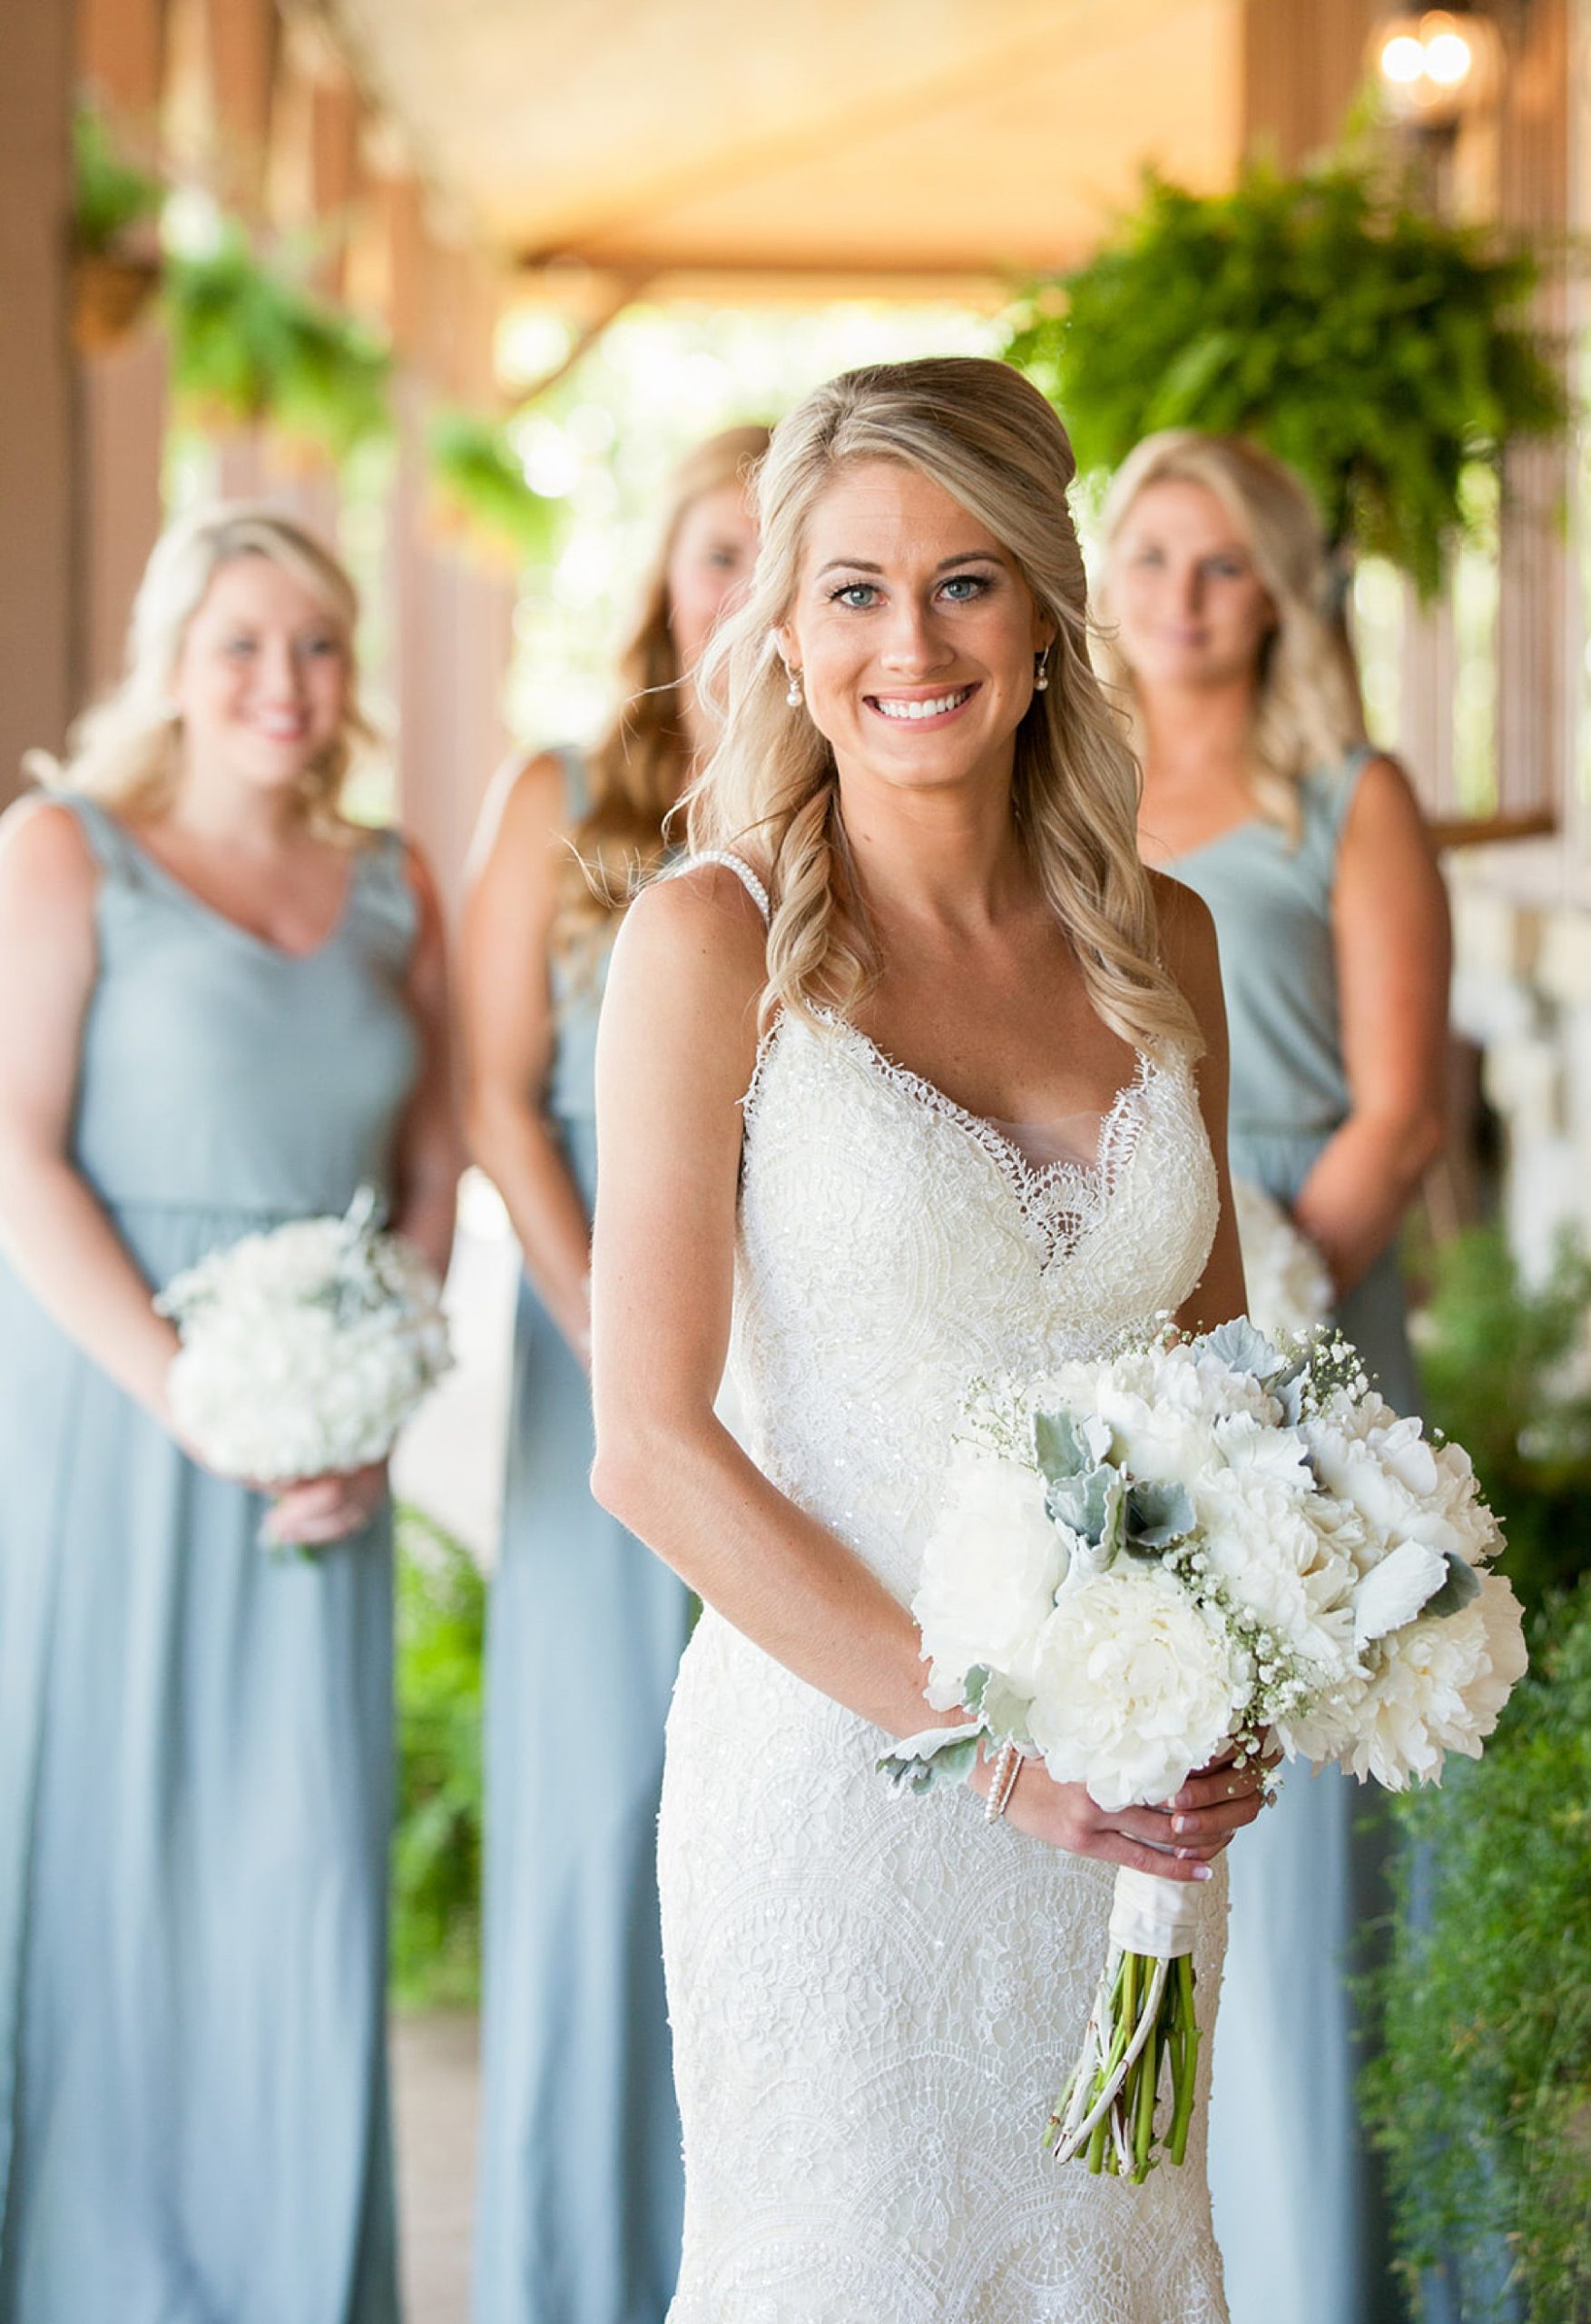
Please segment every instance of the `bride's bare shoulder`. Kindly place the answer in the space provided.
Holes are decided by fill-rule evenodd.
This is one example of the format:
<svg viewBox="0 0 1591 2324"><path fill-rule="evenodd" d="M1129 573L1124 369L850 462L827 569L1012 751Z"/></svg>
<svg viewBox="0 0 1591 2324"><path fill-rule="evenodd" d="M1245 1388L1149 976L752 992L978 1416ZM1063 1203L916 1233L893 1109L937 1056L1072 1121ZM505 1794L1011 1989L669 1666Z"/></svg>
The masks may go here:
<svg viewBox="0 0 1591 2324"><path fill-rule="evenodd" d="M629 909L615 948L604 1017L615 1006L633 1022L649 1024L664 1039L670 1028L689 1029L693 1036L755 1053L758 1007L766 980L766 928L759 901L734 870L720 862L699 862L652 881Z"/></svg>

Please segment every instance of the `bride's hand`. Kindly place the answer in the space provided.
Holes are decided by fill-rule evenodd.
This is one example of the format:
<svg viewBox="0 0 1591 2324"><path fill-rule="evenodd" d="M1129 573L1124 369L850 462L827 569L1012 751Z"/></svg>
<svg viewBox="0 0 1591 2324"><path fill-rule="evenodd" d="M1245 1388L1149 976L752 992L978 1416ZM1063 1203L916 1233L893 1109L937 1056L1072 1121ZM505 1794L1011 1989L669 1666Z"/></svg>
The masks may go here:
<svg viewBox="0 0 1591 2324"><path fill-rule="evenodd" d="M1174 1798L1161 1807L1100 1809L1083 1786L1056 1784L1037 1758L1025 1760L1006 1810L1006 1820L1046 1844L1179 1882L1210 1878L1211 1860L1261 1811L1270 1768L1257 1763L1240 1769L1229 1755L1193 1775ZM987 1797L991 1769L986 1760L973 1775L973 1787Z"/></svg>

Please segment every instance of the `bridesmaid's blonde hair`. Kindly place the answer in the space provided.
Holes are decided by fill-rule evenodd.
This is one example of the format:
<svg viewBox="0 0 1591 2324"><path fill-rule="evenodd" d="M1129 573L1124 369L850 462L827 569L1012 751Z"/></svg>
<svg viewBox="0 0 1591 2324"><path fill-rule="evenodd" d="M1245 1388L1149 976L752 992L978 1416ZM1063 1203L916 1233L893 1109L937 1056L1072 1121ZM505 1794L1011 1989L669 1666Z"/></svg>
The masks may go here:
<svg viewBox="0 0 1591 2324"><path fill-rule="evenodd" d="M643 580L636 615L618 663L619 709L584 761L589 807L570 835L574 850L565 860L553 935L554 949L566 955L595 954L615 915L624 910L643 879L660 866L665 851L664 825L677 802L688 765L690 747L680 695L684 676L672 630L668 568L683 522L698 500L732 482L750 486L751 472L768 448L771 434L765 426L747 424L719 432L688 451L671 475L657 544Z"/></svg>
<svg viewBox="0 0 1591 2324"><path fill-rule="evenodd" d="M1041 394L1014 369L988 359L934 358L858 369L817 389L779 424L758 478L761 541L752 596L709 647L707 673L723 679L727 710L721 742L688 801L692 851L749 851L766 876L772 898L762 1015L850 1008L877 980L883 966L850 868L834 753L803 706L791 708L774 631L790 615L799 583L808 520L820 496L846 465L889 459L920 471L953 497L1007 547L1055 632L1048 690L1036 693L1016 732L1013 809L1018 831L1079 963L1093 1006L1106 1023L1136 1047L1199 1046L1193 1013L1160 960L1154 895L1135 844L1139 772L1090 664L1085 571L1066 496L1075 466L1066 430Z"/></svg>
<svg viewBox="0 0 1591 2324"><path fill-rule="evenodd" d="M1296 841L1303 830L1298 780L1313 769L1336 765L1365 738L1362 713L1345 644L1328 619L1330 577L1321 522L1311 493L1294 469L1248 440L1178 429L1154 433L1136 446L1114 478L1103 511L1106 580L1098 596L1105 625L1100 641L1101 669L1115 689L1131 724L1135 696L1134 674L1109 620L1108 566L1120 529L1144 491L1166 481L1192 482L1213 493L1244 536L1258 577L1274 608L1275 625L1259 650L1248 776L1256 811Z"/></svg>
<svg viewBox="0 0 1591 2324"><path fill-rule="evenodd" d="M331 837L352 835L338 811L347 777L360 748L376 738L358 704L352 650L358 605L353 584L339 561L303 527L265 504L236 502L203 504L172 524L155 545L139 587L130 625L124 676L113 691L82 715L73 728L64 763L37 751L24 763L43 783L87 793L136 820L159 816L172 801L181 775L181 722L171 695L187 631L221 569L241 557L261 556L280 566L318 601L343 640L349 664L344 714L336 736L304 773L305 813L312 827Z"/></svg>

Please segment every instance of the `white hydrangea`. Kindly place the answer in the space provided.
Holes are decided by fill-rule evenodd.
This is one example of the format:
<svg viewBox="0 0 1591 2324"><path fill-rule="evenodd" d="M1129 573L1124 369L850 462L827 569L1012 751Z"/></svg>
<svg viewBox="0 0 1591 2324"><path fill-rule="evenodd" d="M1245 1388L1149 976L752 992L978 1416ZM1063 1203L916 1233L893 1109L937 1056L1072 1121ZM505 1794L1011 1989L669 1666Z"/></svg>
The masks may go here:
<svg viewBox="0 0 1591 2324"><path fill-rule="evenodd" d="M948 1709L960 1702L967 1670L980 1663L998 1671L1025 1691L1031 1679L1037 1642L1069 1562L1066 1537L1045 1512L1045 1481L1036 1470L965 1442L958 1444L948 1471L945 1506L928 1546L913 1611L921 1628L924 1653L934 1662L928 1699L935 1709Z"/></svg>
<svg viewBox="0 0 1591 2324"><path fill-rule="evenodd" d="M1325 1319L1332 1305L1332 1284L1320 1252L1276 1201L1253 1182L1234 1177L1232 1191L1248 1295L1248 1315L1261 1330L1270 1334L1302 1336Z"/></svg>
<svg viewBox="0 0 1591 2324"><path fill-rule="evenodd" d="M1478 1758L1527 1660L1518 1602L1502 1577L1487 1571L1479 1577L1478 1595L1453 1615L1419 1617L1388 1635L1368 1649L1363 1675L1299 1716L1280 1724L1276 1735L1286 1749L1313 1760L1338 1759L1361 1780L1370 1776L1390 1789L1404 1789L1411 1780L1439 1781L1444 1755L1452 1750Z"/></svg>
<svg viewBox="0 0 1591 2324"><path fill-rule="evenodd" d="M182 1344L168 1381L172 1420L202 1458L222 1474L269 1483L358 1468L387 1455L403 1423L451 1361L437 1278L413 1247L375 1230L373 1200L361 1196L348 1216L292 1221L215 1252L168 1285L157 1305L178 1321Z"/></svg>
<svg viewBox="0 0 1591 2324"><path fill-rule="evenodd" d="M1190 1772L1214 1758L1232 1731L1248 1693L1252 1675L1218 1623L1202 1611L1182 1586L1160 1569L1116 1569L1064 1594L1046 1624L1039 1644L1028 1726L1056 1780L1083 1783L1105 1810L1165 1800L1178 1789Z"/></svg>

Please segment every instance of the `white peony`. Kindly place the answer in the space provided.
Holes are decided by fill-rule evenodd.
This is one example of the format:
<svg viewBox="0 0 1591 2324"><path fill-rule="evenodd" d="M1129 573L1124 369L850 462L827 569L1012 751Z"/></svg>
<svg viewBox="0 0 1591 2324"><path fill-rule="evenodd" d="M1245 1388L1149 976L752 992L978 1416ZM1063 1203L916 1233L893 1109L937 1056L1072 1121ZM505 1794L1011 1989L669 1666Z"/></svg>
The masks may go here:
<svg viewBox="0 0 1591 2324"><path fill-rule="evenodd" d="M1291 1654L1332 1675L1351 1668L1354 1651L1353 1596L1359 1571L1341 1530L1322 1521L1332 1514L1318 1495L1307 1495L1255 1467L1213 1473L1200 1482L1193 1493L1207 1573L1223 1583L1231 1600L1282 1641Z"/></svg>
<svg viewBox="0 0 1591 2324"><path fill-rule="evenodd" d="M1405 1788L1410 1780L1439 1780L1443 1756L1452 1750L1478 1758L1514 1685L1527 1668L1521 1614L1512 1590L1499 1575L1482 1573L1478 1595L1470 1604L1449 1617L1421 1616L1380 1640L1367 1654L1365 1674L1303 1716L1280 1723L1276 1734L1287 1749L1312 1759L1338 1758L1361 1780L1369 1775L1391 1790Z"/></svg>
<svg viewBox="0 0 1591 2324"><path fill-rule="evenodd" d="M1340 1389L1326 1400L1324 1410L1305 1419L1299 1429L1324 1489L1351 1503L1366 1523L1371 1561L1401 1541L1413 1540L1443 1555L1456 1554L1472 1565L1489 1563L1502 1545L1501 1529L1480 1496L1468 1456L1456 1444L1432 1445L1417 1417L1399 1418L1373 1389L1356 1400Z"/></svg>
<svg viewBox="0 0 1591 2324"><path fill-rule="evenodd" d="M1217 1621L1204 1614L1173 1577L1157 1568L1114 1570L1064 1595L1045 1626L1038 1648L1029 1729L1056 1780L1084 1783L1098 1805L1108 1810L1169 1798L1192 1771L1213 1759L1234 1728L1250 1689L1251 1674Z"/></svg>
<svg viewBox="0 0 1591 2324"><path fill-rule="evenodd" d="M1332 1305L1332 1285L1320 1252L1277 1202L1254 1183L1236 1177L1233 1182L1233 1206L1242 1256L1250 1318L1262 1332L1302 1337L1325 1319Z"/></svg>
<svg viewBox="0 0 1591 2324"><path fill-rule="evenodd" d="M967 1670L979 1664L997 1669L1025 1692L1031 1680L1037 1642L1068 1566L1067 1538L1045 1512L1046 1482L1037 1470L966 1442L957 1444L947 1475L945 1505L925 1551L920 1584L911 1608L922 1632L923 1652L934 1664L927 1699L936 1709L959 1704Z"/></svg>

